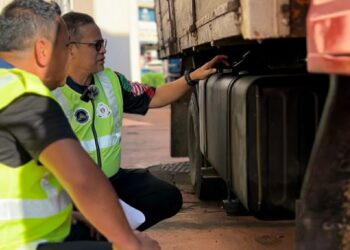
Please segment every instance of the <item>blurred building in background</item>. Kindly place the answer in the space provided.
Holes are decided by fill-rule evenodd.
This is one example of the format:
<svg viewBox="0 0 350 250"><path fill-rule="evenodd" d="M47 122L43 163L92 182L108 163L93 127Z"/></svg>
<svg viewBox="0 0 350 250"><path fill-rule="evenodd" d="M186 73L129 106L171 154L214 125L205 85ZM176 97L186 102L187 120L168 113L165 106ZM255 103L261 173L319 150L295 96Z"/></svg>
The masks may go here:
<svg viewBox="0 0 350 250"><path fill-rule="evenodd" d="M141 54L140 60L141 66L141 74L145 74L149 72L164 72L163 66L163 62L158 59L158 51L157 53L158 41L156 19L154 0L138 0L138 17L140 50Z"/></svg>
<svg viewBox="0 0 350 250"><path fill-rule="evenodd" d="M138 24L138 5L137 0L70 0L70 5L72 10L86 13L94 17L95 21L101 29L103 37L108 40L106 59L106 66L110 67L125 74L127 78L134 80L140 80L140 64L139 60L140 54L140 48Z"/></svg>
<svg viewBox="0 0 350 250"><path fill-rule="evenodd" d="M106 59L106 66L123 73L131 80L141 81L141 72L153 71L163 72L163 65L162 61L158 60L157 47L158 42L156 24L156 15L154 7L154 0L55 0L61 6L63 14L69 11L83 12L92 16L101 29L103 37L108 40ZM0 0L0 9L11 1L12 0Z"/></svg>

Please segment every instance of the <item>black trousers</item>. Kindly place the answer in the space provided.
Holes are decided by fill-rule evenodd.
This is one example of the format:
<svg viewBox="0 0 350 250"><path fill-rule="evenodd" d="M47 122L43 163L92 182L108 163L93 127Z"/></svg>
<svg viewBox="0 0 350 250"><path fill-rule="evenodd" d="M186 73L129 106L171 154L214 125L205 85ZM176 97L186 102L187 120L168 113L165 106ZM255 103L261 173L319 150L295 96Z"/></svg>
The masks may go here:
<svg viewBox="0 0 350 250"><path fill-rule="evenodd" d="M176 214L182 207L182 196L180 191L177 187L155 177L146 169L120 169L116 175L110 178L111 183L121 199L130 205L143 212L147 220L137 229L142 231L152 226L162 220L170 217ZM101 250L111 250L112 248L110 243L106 242L106 238L101 241L96 241L90 237L90 230L82 223L78 223L72 226L70 234L63 243L51 243L43 244L36 249L41 250L88 250L92 249Z"/></svg>
<svg viewBox="0 0 350 250"><path fill-rule="evenodd" d="M116 175L110 178L111 183L117 192L120 198L130 205L143 212L145 216L146 220L138 229L138 230L142 231L154 225L162 220L173 216L182 208L182 196L180 191L176 186L159 179L154 176L146 169L120 169Z"/></svg>

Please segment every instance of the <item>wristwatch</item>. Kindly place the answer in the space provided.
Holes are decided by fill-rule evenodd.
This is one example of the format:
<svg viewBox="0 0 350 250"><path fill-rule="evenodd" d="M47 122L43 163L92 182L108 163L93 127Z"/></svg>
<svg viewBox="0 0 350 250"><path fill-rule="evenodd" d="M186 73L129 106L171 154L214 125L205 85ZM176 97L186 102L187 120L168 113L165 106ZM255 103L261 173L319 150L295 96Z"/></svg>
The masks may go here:
<svg viewBox="0 0 350 250"><path fill-rule="evenodd" d="M194 85L198 84L198 82L200 81L191 79L190 74L193 70L185 70L184 76L186 81L189 86L196 86Z"/></svg>

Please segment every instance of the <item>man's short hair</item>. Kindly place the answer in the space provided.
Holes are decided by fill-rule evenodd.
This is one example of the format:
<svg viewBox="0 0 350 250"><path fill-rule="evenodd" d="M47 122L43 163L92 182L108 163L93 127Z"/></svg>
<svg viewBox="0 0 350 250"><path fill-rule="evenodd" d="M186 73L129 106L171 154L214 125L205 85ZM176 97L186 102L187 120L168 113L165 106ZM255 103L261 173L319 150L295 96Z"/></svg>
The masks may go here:
<svg viewBox="0 0 350 250"><path fill-rule="evenodd" d="M0 15L0 51L21 51L31 47L35 39L39 37L44 37L54 42L59 31L59 27L57 17L61 15L61 10L57 3L53 1L35 0L14 0L4 8Z"/></svg>
<svg viewBox="0 0 350 250"><path fill-rule="evenodd" d="M80 40L82 36L79 30L79 28L85 25L91 24L95 24L95 22L93 18L85 13L75 12L72 11L65 14L62 17L65 22L67 26L71 41L80 41Z"/></svg>

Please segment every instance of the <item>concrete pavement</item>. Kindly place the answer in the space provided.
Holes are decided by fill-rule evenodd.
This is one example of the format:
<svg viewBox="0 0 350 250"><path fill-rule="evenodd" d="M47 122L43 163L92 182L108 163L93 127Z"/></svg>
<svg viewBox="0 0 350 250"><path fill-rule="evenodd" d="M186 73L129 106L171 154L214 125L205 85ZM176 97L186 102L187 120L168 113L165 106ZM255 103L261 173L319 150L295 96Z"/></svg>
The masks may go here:
<svg viewBox="0 0 350 250"><path fill-rule="evenodd" d="M122 140L123 146L121 167L128 168L143 168L163 163L171 163L187 161L189 158L174 158L170 157L170 107L166 107L159 109L150 109L146 116L125 114L123 122L123 136Z"/></svg>

